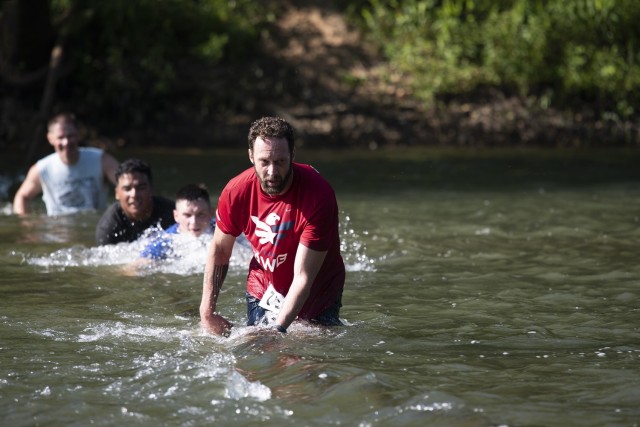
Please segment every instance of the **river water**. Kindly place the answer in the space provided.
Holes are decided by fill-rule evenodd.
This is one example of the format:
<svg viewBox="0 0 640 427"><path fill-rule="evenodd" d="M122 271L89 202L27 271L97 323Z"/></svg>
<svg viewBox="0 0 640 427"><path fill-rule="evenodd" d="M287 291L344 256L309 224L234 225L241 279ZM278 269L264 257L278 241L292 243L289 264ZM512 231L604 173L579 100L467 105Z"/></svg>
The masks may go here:
<svg viewBox="0 0 640 427"><path fill-rule="evenodd" d="M298 160L315 165L335 186L340 204L342 245L348 271L341 316L346 326L326 330L295 323L285 337L245 327L244 280L251 251L238 244L220 300L220 311L237 325L228 339L208 335L200 331L197 314L207 240L184 242L182 257L132 272L125 267L136 256L143 242L95 248L93 234L98 213L50 219L39 213L23 219L10 215L5 193L0 220L0 411L3 426L221 425L226 426L637 426L640 422L640 172L637 151L494 152L402 151L383 153L300 152ZM236 152L118 152L118 158L136 155L152 162L158 192L169 196L187 181L206 182L216 199L223 182L249 163ZM4 167L3 186L18 178L9 166Z"/></svg>

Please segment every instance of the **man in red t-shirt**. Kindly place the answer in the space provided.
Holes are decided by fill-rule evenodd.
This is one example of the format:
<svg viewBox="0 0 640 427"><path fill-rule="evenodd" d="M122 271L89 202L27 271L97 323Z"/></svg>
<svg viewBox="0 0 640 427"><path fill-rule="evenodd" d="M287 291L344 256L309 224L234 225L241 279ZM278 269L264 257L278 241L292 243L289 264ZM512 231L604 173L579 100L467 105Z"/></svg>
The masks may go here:
<svg viewBox="0 0 640 427"><path fill-rule="evenodd" d="M206 261L200 310L201 322L206 330L219 335L227 334L232 325L216 312L216 302L228 269L229 262L236 237L243 233L252 245L254 256L251 261L247 281L248 325L264 324L284 333L290 324L298 318L325 325L340 325L339 312L345 277L345 267L340 253L339 214L335 194L329 183L314 169L307 165L294 163L294 134L291 125L281 118L265 117L252 123L249 133L249 158L253 166L232 179L224 188L218 202L215 231Z"/></svg>

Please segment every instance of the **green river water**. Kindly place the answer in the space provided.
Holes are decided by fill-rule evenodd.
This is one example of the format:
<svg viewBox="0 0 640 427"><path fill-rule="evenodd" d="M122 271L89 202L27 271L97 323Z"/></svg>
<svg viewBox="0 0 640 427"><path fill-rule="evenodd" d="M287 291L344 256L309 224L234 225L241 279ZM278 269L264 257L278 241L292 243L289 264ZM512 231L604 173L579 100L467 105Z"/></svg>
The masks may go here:
<svg viewBox="0 0 640 427"><path fill-rule="evenodd" d="M266 335L253 328L238 326L227 339L210 336L200 330L197 315L207 240L187 242L183 258L156 264L134 276L123 274L123 266L136 257L142 242L97 248L92 238L99 213L56 218L35 214L22 219L11 215L6 189L0 216L0 417L4 426L331 426L637 426L640 422L640 157L639 151L483 151L401 150L390 152L306 152L301 149L297 160L314 165L334 184L340 205L343 254L348 268L341 316L346 326L323 330L295 323L286 336ZM206 182L215 198L227 179L249 165L244 153L221 151L161 151L117 152L118 159L138 155L153 164L157 192L169 196L184 183ZM251 251L237 246L219 305L221 313L238 325L245 323L244 281ZM8 163L0 174L4 188L19 177Z"/></svg>

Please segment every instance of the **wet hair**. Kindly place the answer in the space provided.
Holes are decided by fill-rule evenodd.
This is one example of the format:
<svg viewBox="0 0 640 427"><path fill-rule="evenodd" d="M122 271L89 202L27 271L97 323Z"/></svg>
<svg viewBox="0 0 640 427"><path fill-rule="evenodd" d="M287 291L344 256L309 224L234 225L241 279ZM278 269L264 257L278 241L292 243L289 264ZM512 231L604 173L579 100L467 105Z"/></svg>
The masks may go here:
<svg viewBox="0 0 640 427"><path fill-rule="evenodd" d="M119 182L119 177L125 174L138 173L148 176L149 183L152 183L152 175L150 166L142 160L135 158L130 158L120 163L116 171L115 175L115 179L116 183Z"/></svg>
<svg viewBox="0 0 640 427"><path fill-rule="evenodd" d="M71 113L65 112L64 113L60 113L50 118L47 124L47 129L51 129L51 127L57 124L62 123L67 123L72 125L78 129L78 124L75 115Z"/></svg>
<svg viewBox="0 0 640 427"><path fill-rule="evenodd" d="M248 138L249 149L253 150L255 140L259 137L266 138L264 137L284 138L287 140L289 148L289 152L293 154L294 146L294 131L291 125L283 119L278 117L263 117L253 122L250 127Z"/></svg>
<svg viewBox="0 0 640 427"><path fill-rule="evenodd" d="M179 189L176 194L176 202L183 200L192 202L196 201L200 199L204 200L209 206L211 205L210 200L210 196L208 191L206 187L202 184L187 184Z"/></svg>

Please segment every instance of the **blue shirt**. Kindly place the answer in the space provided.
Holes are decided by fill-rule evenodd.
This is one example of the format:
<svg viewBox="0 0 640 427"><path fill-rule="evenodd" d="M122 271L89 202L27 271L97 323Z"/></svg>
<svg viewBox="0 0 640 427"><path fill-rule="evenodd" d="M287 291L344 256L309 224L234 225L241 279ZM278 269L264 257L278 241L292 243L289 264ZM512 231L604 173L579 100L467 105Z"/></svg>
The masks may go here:
<svg viewBox="0 0 640 427"><path fill-rule="evenodd" d="M178 229L179 225L176 223L166 229L157 237L150 242L143 250L140 255L141 257L156 260L161 260L175 255L173 236L179 234ZM208 233L212 233L215 228L215 219L212 218Z"/></svg>

